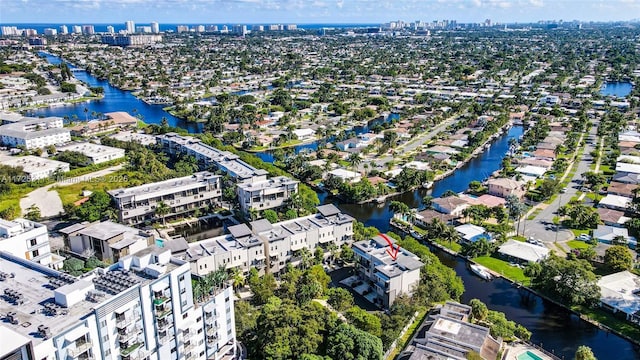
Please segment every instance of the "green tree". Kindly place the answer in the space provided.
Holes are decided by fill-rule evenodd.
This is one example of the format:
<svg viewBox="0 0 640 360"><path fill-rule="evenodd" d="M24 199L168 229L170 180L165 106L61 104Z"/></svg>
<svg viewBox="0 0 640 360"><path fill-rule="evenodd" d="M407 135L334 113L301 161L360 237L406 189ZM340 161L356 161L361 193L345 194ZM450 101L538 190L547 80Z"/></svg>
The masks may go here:
<svg viewBox="0 0 640 360"><path fill-rule="evenodd" d="M356 328L350 325L342 323L333 330L327 340L327 356L334 360L382 360L383 356L383 349L381 340L377 337Z"/></svg>
<svg viewBox="0 0 640 360"><path fill-rule="evenodd" d="M39 221L41 218L41 212L39 208L39 207L34 204L27 209L27 213L25 214L25 218L32 221Z"/></svg>
<svg viewBox="0 0 640 360"><path fill-rule="evenodd" d="M278 222L278 215L275 211L271 209L266 209L268 210L263 211L262 216L271 223L275 223Z"/></svg>
<svg viewBox="0 0 640 360"><path fill-rule="evenodd" d="M74 214L82 220L93 222L102 219L104 215L108 208L112 207L112 199L106 192L101 190L96 190L98 191L94 191L87 201L75 209Z"/></svg>
<svg viewBox="0 0 640 360"><path fill-rule="evenodd" d="M330 288L328 291L328 299L327 301L336 311L341 312L345 311L353 306L354 302L353 296L351 294L348 290L341 288Z"/></svg>
<svg viewBox="0 0 640 360"><path fill-rule="evenodd" d="M163 225L165 224L165 216L171 212L171 207L163 201L159 201L155 206L154 214L157 220L159 217L162 221Z"/></svg>
<svg viewBox="0 0 640 360"><path fill-rule="evenodd" d="M340 257L343 261L348 262L348 263L353 261L355 256L353 249L349 246L345 244L341 247Z"/></svg>
<svg viewBox="0 0 640 360"><path fill-rule="evenodd" d="M345 312L345 316L350 323L358 329L365 331L375 336L380 337L382 333L381 324L380 319L376 316L367 312L361 308L356 306L353 306Z"/></svg>
<svg viewBox="0 0 640 360"><path fill-rule="evenodd" d="M583 345L580 345L576 351L574 359L577 360L597 360L597 359L593 353L591 348L587 346Z"/></svg>
<svg viewBox="0 0 640 360"><path fill-rule="evenodd" d="M627 246L621 245L615 245L606 249L604 257L604 264L608 267L613 271L617 272L631 269L633 264L633 253L629 250Z"/></svg>
<svg viewBox="0 0 640 360"><path fill-rule="evenodd" d="M489 310L488 309L486 305L478 299L473 299L471 300L470 300L469 304L472 308L471 312L472 318L476 321L483 321L488 315Z"/></svg>
<svg viewBox="0 0 640 360"><path fill-rule="evenodd" d="M250 273L248 279L249 286L253 294L253 302L257 305L261 305L266 303L268 299L274 295L277 285L275 279L273 275L269 273L261 277L259 276L257 271L255 268L251 268Z"/></svg>
<svg viewBox="0 0 640 360"><path fill-rule="evenodd" d="M82 260L75 258L72 257L65 260L64 259L63 266L63 270L74 276L77 276L82 274L82 270L86 264Z"/></svg>

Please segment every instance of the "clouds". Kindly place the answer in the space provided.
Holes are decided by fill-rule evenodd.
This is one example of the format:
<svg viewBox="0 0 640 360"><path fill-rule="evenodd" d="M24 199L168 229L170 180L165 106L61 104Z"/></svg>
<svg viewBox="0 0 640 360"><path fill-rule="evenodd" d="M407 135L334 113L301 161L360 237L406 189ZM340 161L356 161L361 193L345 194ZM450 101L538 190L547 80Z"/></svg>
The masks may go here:
<svg viewBox="0 0 640 360"><path fill-rule="evenodd" d="M3 10L0 19L1 23L18 22L121 22L129 18L139 22L149 21L197 23L270 22L359 22L374 23L400 19L411 21L416 20L455 19L461 22L479 22L490 17L493 21L510 22L536 21L541 19L624 20L637 15L640 4L640 0L464 0L18 0L0 0L0 6Z"/></svg>

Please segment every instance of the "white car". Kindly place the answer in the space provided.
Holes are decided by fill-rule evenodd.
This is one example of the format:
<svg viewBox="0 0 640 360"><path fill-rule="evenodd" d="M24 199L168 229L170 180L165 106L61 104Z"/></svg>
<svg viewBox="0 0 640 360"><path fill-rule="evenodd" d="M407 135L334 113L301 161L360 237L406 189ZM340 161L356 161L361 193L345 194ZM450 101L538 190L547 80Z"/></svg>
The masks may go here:
<svg viewBox="0 0 640 360"><path fill-rule="evenodd" d="M590 241L591 240L591 236L587 234L582 234L578 236L578 240L586 241Z"/></svg>

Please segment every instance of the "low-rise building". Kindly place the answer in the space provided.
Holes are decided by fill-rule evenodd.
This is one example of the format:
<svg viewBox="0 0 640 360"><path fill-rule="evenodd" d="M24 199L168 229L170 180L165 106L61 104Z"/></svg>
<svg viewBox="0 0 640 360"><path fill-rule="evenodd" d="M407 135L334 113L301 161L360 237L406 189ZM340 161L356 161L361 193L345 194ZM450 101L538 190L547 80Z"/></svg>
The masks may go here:
<svg viewBox="0 0 640 360"><path fill-rule="evenodd" d="M221 184L221 177L205 170L192 175L134 187L118 189L107 191L114 200L120 222L127 224L138 224L150 220L161 218L174 218L180 216L188 216L197 210L210 206L218 206L221 202L222 195ZM160 203L164 204L169 208L158 215L157 210Z"/></svg>
<svg viewBox="0 0 640 360"><path fill-rule="evenodd" d="M450 214L456 216L462 216L463 210L470 206L469 205L468 202L456 196L449 196L442 198L437 198L432 200L432 205L433 209L439 212L446 214Z"/></svg>
<svg viewBox="0 0 640 360"><path fill-rule="evenodd" d="M28 220L19 218L12 221L0 219L0 251L4 251L21 258L39 263L43 265L55 268L61 268L63 258L52 254L50 246L48 232L46 226L42 224Z"/></svg>
<svg viewBox="0 0 640 360"><path fill-rule="evenodd" d="M491 240L491 236L484 227L479 226L472 224L463 224L454 228L460 235L462 242L471 243L478 241L482 239L489 241Z"/></svg>
<svg viewBox="0 0 640 360"><path fill-rule="evenodd" d="M329 256L331 245L338 247L352 242L353 234L353 218L344 214L332 204L318 206L318 213L311 215L272 224L263 219L246 224L235 225L228 228L229 234L220 236L189 244L189 248L182 258L190 263L193 274L203 276L223 266L227 269L236 268L246 273L254 266L261 272L277 273L285 270L287 264L298 265L302 260L302 252L304 248L313 254L319 246Z"/></svg>
<svg viewBox="0 0 640 360"><path fill-rule="evenodd" d="M597 239L600 242L607 244L612 244L616 242L620 241L627 244L630 248L635 249L637 244L637 240L633 237L629 235L628 230L625 228L611 226L605 225L599 225L593 232L593 238Z"/></svg>
<svg viewBox="0 0 640 360"><path fill-rule="evenodd" d="M189 264L170 256L170 252L153 247L123 259L106 269L99 268L79 278L0 252L0 269L14 275L5 280L4 301L0 301L0 310L9 321L0 324L0 333L3 345L0 349L0 358L47 359L154 359L230 359L235 355L235 329L232 290L228 287L213 290L212 294L194 300Z"/></svg>
<svg viewBox="0 0 640 360"><path fill-rule="evenodd" d="M286 205L292 194L298 193L298 181L292 179L284 176L280 176L267 179L260 179L256 181L249 180L237 185L237 194L241 210L247 215L252 208L259 211L276 208L281 208Z"/></svg>
<svg viewBox="0 0 640 360"><path fill-rule="evenodd" d="M523 188L523 184L515 180L507 178L492 178L487 181L488 190L488 194L500 197L505 198L512 195L517 197L521 200L526 192Z"/></svg>
<svg viewBox="0 0 640 360"><path fill-rule="evenodd" d="M598 206L610 209L618 210L622 211L626 211L630 205L632 201L631 197L620 196L618 195L608 194L598 202Z"/></svg>
<svg viewBox="0 0 640 360"><path fill-rule="evenodd" d="M439 314L431 315L424 320L425 331L418 334L413 340L411 345L407 348L408 356L403 358L410 360L423 360L427 359L440 360L465 360L471 351L477 354L483 359L497 359L502 345L502 340L493 338L488 327L469 323L468 320L471 314L471 306L450 302L446 302L441 308Z"/></svg>
<svg viewBox="0 0 640 360"><path fill-rule="evenodd" d="M14 179L14 182L26 182L39 180L48 178L52 176L66 172L70 170L69 164L64 162L29 155L27 156L0 156L0 163L8 166L22 168L24 175L24 179Z"/></svg>
<svg viewBox="0 0 640 360"><path fill-rule="evenodd" d="M548 248L544 246L540 246L524 242L514 240L510 240L499 247L498 252L500 254L510 261L514 261L526 264L530 262L538 262L546 258L550 252Z"/></svg>
<svg viewBox="0 0 640 360"><path fill-rule="evenodd" d="M370 285L362 294L370 301L385 308L389 308L400 294L412 294L420 281L420 270L423 265L418 256L404 249L400 248L395 256L391 256L398 247L390 245L382 236L377 236L372 239L360 241L353 244L358 273L361 279L367 281Z"/></svg>
<svg viewBox="0 0 640 360"><path fill-rule="evenodd" d="M128 142L133 142L138 143L145 146L152 145L156 144L156 136L137 132L131 131L121 131L107 136L116 140Z"/></svg>
<svg viewBox="0 0 640 360"><path fill-rule="evenodd" d="M97 134L116 130L117 129L133 128L137 127L138 119L125 112L113 112L109 113L105 113L106 120L89 121L85 123L78 125L69 128L72 136L91 136Z"/></svg>
<svg viewBox="0 0 640 360"><path fill-rule="evenodd" d="M640 277L628 271L623 271L601 277L598 281L601 295L600 300L601 307L605 308L616 313L620 312L624 313L627 320L635 323L640 324Z"/></svg>
<svg viewBox="0 0 640 360"><path fill-rule="evenodd" d="M0 126L0 139L5 146L14 147L22 146L27 149L42 148L51 145L58 145L71 141L70 130L63 128L63 119L58 117L36 118L31 118L23 117L16 121L12 121L2 120L7 124Z"/></svg>
<svg viewBox="0 0 640 360"><path fill-rule="evenodd" d="M80 164L85 166L93 164L98 164L118 159L125 158L125 150L123 149L86 142L74 143L61 147L57 147L57 151L62 152L67 151L80 153L84 155L88 158L88 163L84 164Z"/></svg>
<svg viewBox="0 0 640 360"><path fill-rule="evenodd" d="M332 176L339 178L344 182L350 183L354 183L359 182L362 178L360 173L358 172L348 170L340 168L329 171L327 175Z"/></svg>
<svg viewBox="0 0 640 360"><path fill-rule="evenodd" d="M116 262L123 257L137 252L154 244L155 239L152 233L109 221L104 222L84 223L75 224L60 230L64 237L65 246L73 252L84 256L93 255L97 258L103 261Z"/></svg>

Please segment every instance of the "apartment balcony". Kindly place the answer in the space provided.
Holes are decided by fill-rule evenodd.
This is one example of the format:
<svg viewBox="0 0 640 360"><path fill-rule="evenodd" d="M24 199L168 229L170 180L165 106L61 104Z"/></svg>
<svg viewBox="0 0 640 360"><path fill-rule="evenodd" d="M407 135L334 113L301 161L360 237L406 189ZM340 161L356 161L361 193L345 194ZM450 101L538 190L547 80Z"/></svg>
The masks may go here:
<svg viewBox="0 0 640 360"><path fill-rule="evenodd" d="M170 328L173 324L170 317L169 317L158 321L157 324L158 331L164 331Z"/></svg>
<svg viewBox="0 0 640 360"><path fill-rule="evenodd" d="M153 301L154 305L156 306L160 306L170 301L170 298L165 296L159 296L161 297L156 297Z"/></svg>
<svg viewBox="0 0 640 360"><path fill-rule="evenodd" d="M209 335L213 335L217 334L218 329L219 331L219 326L208 326L206 330L206 334Z"/></svg>
<svg viewBox="0 0 640 360"><path fill-rule="evenodd" d="M133 339L137 337L137 336L141 331L142 330L140 326L135 326L129 329L125 329L125 331L118 331L118 340L122 345L122 343L126 343Z"/></svg>
<svg viewBox="0 0 640 360"><path fill-rule="evenodd" d="M126 357L130 359L134 359L131 356L133 352L140 348L143 344L139 342L136 342L132 344L125 348L121 347L120 350L120 354L123 358L124 359Z"/></svg>
<svg viewBox="0 0 640 360"><path fill-rule="evenodd" d="M185 342L193 338L194 334L193 332L183 332L182 334L182 338Z"/></svg>
<svg viewBox="0 0 640 360"><path fill-rule="evenodd" d="M92 343L89 341L83 341L85 340L77 342L76 341L75 348L69 348L67 351L70 356L75 359L79 359L81 355L85 353L92 347Z"/></svg>
<svg viewBox="0 0 640 360"><path fill-rule="evenodd" d="M196 345L197 344L191 343L188 345L184 346L184 352L189 353L193 350L195 349Z"/></svg>
<svg viewBox="0 0 640 360"><path fill-rule="evenodd" d="M172 309L170 308L168 309L160 310L156 310L156 317L158 320L167 318L168 316L172 314Z"/></svg>
<svg viewBox="0 0 640 360"><path fill-rule="evenodd" d="M127 327L137 321L140 320L140 314L136 312L133 313L135 314L128 316L116 316L116 326L118 329L122 329Z"/></svg>

